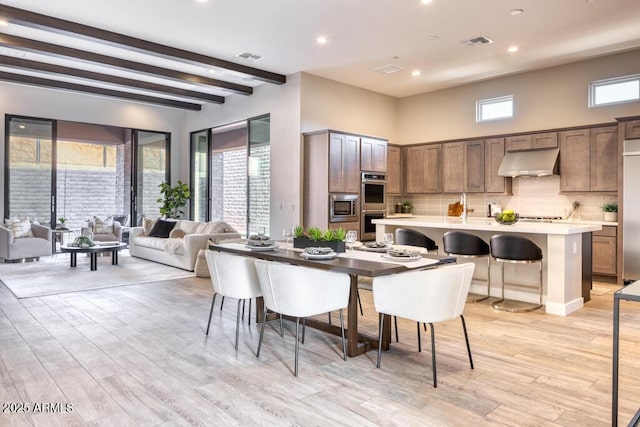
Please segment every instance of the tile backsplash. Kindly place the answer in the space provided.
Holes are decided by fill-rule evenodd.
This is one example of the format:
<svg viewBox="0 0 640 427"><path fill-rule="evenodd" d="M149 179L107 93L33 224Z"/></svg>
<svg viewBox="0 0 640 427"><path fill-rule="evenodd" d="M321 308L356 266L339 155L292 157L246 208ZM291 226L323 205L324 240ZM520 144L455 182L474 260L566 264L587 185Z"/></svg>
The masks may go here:
<svg viewBox="0 0 640 427"><path fill-rule="evenodd" d="M607 203L617 202L617 195L589 194L590 193L560 194L560 177L555 175L546 177L522 177L513 179L513 195L508 196L504 195L482 194L467 193L467 204L469 209L474 209L468 216L487 217L488 204L499 204L503 209L511 209L523 216L555 216L566 217L572 207L574 201L580 202L580 206L572 216L577 219L590 220L603 220L601 206ZM460 194L438 194L432 195L395 196L389 198L388 211L393 214L395 208L395 204L408 200L414 204L414 215L427 215L444 216L447 212L448 205L460 200Z"/></svg>

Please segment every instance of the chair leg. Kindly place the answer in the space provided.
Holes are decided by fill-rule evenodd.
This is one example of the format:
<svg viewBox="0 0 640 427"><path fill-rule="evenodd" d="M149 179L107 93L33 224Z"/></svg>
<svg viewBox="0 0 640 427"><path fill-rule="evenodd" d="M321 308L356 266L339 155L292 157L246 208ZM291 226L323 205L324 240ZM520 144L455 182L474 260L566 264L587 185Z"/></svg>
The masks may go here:
<svg viewBox="0 0 640 427"><path fill-rule="evenodd" d="M418 346L418 350L420 353L422 349L421 344L421 337L420 328L420 324L421 323L417 322L417 328Z"/></svg>
<svg viewBox="0 0 640 427"><path fill-rule="evenodd" d="M224 295L221 300L221 304L220 311L224 310L223 309L224 301Z"/></svg>
<svg viewBox="0 0 640 427"><path fill-rule="evenodd" d="M249 298L249 302L248 317L248 324L250 327L251 323L251 316L252 300L253 299Z"/></svg>
<svg viewBox="0 0 640 427"><path fill-rule="evenodd" d="M305 343L306 327L306 318L303 318L302 321L302 338L301 343L303 344Z"/></svg>
<svg viewBox="0 0 640 427"><path fill-rule="evenodd" d="M399 342L398 327L397 320L397 316L394 316L394 322L395 332L396 342Z"/></svg>
<svg viewBox="0 0 640 427"><path fill-rule="evenodd" d="M243 300L242 303L242 317L241 315L242 320L244 319L245 311L245 302L247 302Z"/></svg>
<svg viewBox="0 0 640 427"><path fill-rule="evenodd" d="M344 329L344 321L343 310L341 309L339 310L341 329L342 344L343 352L343 358L346 362L347 358L346 349L346 345Z"/></svg>
<svg viewBox="0 0 640 427"><path fill-rule="evenodd" d="M283 319L282 314L279 314L280 324L280 336L282 337L284 336L283 331Z"/></svg>
<svg viewBox="0 0 640 427"><path fill-rule="evenodd" d="M380 368L381 364L382 342L383 327L384 321L384 314L380 312L379 323L380 323L379 328L379 338L378 336L379 343L378 348L377 363L375 367Z"/></svg>
<svg viewBox="0 0 640 427"><path fill-rule="evenodd" d="M239 328L240 321L241 316L240 307L244 300L239 299L238 301L237 310L237 314L235 343L235 350L239 349L238 348Z"/></svg>
<svg viewBox="0 0 640 427"><path fill-rule="evenodd" d="M265 305L263 313L263 319L260 332L259 343L256 354L256 357L259 358L259 356L263 339L264 331L266 323L267 315L267 308Z"/></svg>
<svg viewBox="0 0 640 427"><path fill-rule="evenodd" d="M432 356L432 363L433 381L433 385L435 389L437 386L436 359L435 335L435 333L434 328L432 323L430 323L431 336Z"/></svg>
<svg viewBox="0 0 640 427"><path fill-rule="evenodd" d="M212 301L210 311L207 328L206 331L206 335L208 335L210 327L210 325L212 317L212 313L216 298L217 294L215 292L212 299Z"/></svg>
<svg viewBox="0 0 640 427"><path fill-rule="evenodd" d="M332 319L331 312L328 312L328 320L330 326L332 323Z"/></svg>
<svg viewBox="0 0 640 427"><path fill-rule="evenodd" d="M423 323L424 330L426 333L427 329L426 323Z"/></svg>
<svg viewBox="0 0 640 427"><path fill-rule="evenodd" d="M470 366L471 369L474 369L474 366L469 341L467 332L466 323L463 315L460 316L462 323L463 329L466 345L469 358Z"/></svg>
<svg viewBox="0 0 640 427"><path fill-rule="evenodd" d="M360 313L363 317L363 310L360 296L359 291L358 289L357 292L357 299L359 307Z"/></svg>
<svg viewBox="0 0 640 427"><path fill-rule="evenodd" d="M295 351L294 372L294 376L298 377L298 362L299 346L300 342L299 339L300 319L298 316L296 319L296 338Z"/></svg>
<svg viewBox="0 0 640 427"><path fill-rule="evenodd" d="M540 285L539 305L542 306L543 304L542 297L543 299L543 276L542 265L542 261L539 261L539 287Z"/></svg>
<svg viewBox="0 0 640 427"><path fill-rule="evenodd" d="M489 256L487 256L487 296L490 297L491 295L490 291L491 287L491 257Z"/></svg>

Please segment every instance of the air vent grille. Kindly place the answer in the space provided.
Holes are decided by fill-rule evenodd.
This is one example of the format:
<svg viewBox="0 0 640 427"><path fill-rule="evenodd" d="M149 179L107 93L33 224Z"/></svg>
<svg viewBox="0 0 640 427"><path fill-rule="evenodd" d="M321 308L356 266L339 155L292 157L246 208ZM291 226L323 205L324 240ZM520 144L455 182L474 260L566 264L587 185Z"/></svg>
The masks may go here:
<svg viewBox="0 0 640 427"><path fill-rule="evenodd" d="M479 36L466 40L462 41L462 43L468 46L474 46L484 44L488 44L493 43L493 41L484 36Z"/></svg>
<svg viewBox="0 0 640 427"><path fill-rule="evenodd" d="M376 68L372 69L374 71L386 74L390 74L401 71L404 71L404 68L401 67L393 64L390 64Z"/></svg>
<svg viewBox="0 0 640 427"><path fill-rule="evenodd" d="M237 54L236 57L244 59L252 62L256 62L263 59L263 57L259 55L254 54L247 52L242 52L244 53Z"/></svg>

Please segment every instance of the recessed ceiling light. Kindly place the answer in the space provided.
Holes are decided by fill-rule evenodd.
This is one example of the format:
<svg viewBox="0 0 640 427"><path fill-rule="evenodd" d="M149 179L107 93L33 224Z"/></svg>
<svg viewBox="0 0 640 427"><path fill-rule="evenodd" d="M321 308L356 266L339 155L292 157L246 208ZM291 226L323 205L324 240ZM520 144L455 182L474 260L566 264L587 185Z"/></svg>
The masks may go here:
<svg viewBox="0 0 640 427"><path fill-rule="evenodd" d="M20 130L21 129L25 129L27 127L24 125L19 125Z"/></svg>
<svg viewBox="0 0 640 427"><path fill-rule="evenodd" d="M516 16L521 14L525 11L522 9L514 9L510 11L510 15L512 16Z"/></svg>
<svg viewBox="0 0 640 427"><path fill-rule="evenodd" d="M196 2L201 3L205 3L209 0L196 0Z"/></svg>
<svg viewBox="0 0 640 427"><path fill-rule="evenodd" d="M214 69L208 69L208 73L212 74L216 74L218 72Z"/></svg>
<svg viewBox="0 0 640 427"><path fill-rule="evenodd" d="M421 71L419 70L413 70L411 74L412 74L412 76L416 77L421 75Z"/></svg>
<svg viewBox="0 0 640 427"><path fill-rule="evenodd" d="M316 40L317 44L323 45L327 43L328 41L327 37L325 36L318 36Z"/></svg>
<svg viewBox="0 0 640 427"><path fill-rule="evenodd" d="M512 46L508 48L508 52L513 53L519 51L519 47L517 46Z"/></svg>
<svg viewBox="0 0 640 427"><path fill-rule="evenodd" d="M424 4L428 4L432 3L432 0L421 0L421 3Z"/></svg>
<svg viewBox="0 0 640 427"><path fill-rule="evenodd" d="M9 23L7 23L9 22L3 19L0 19L0 26L8 26Z"/></svg>

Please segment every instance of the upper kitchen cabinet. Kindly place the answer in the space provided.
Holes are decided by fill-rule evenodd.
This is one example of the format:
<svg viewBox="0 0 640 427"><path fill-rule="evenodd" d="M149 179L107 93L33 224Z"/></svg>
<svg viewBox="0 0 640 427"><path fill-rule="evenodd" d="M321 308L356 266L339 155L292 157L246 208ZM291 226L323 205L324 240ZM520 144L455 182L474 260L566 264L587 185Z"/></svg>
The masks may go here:
<svg viewBox="0 0 640 427"><path fill-rule="evenodd" d="M360 150L361 154L361 170L364 172L381 172L383 173L387 171L387 141L376 139L363 137L361 140Z"/></svg>
<svg viewBox="0 0 640 427"><path fill-rule="evenodd" d="M502 177L498 175L499 168L505 155L505 138L493 138L485 140L485 192L490 193L495 193L512 194L512 178Z"/></svg>
<svg viewBox="0 0 640 427"><path fill-rule="evenodd" d="M618 166L617 151L617 125L596 128L565 131L560 132L560 191L565 192L617 192L617 172Z"/></svg>
<svg viewBox="0 0 640 427"><path fill-rule="evenodd" d="M353 193L358 194L360 187L360 138L356 136L336 133L330 133L329 138L329 192L334 193Z"/></svg>
<svg viewBox="0 0 640 427"><path fill-rule="evenodd" d="M544 132L542 133L536 133L516 136L506 137L505 140L505 150L510 151L527 149L546 148L553 148L558 147L558 132Z"/></svg>
<svg viewBox="0 0 640 427"><path fill-rule="evenodd" d="M640 120L630 120L625 123L625 136L624 134L625 139L635 139L640 138Z"/></svg>
<svg viewBox="0 0 640 427"><path fill-rule="evenodd" d="M450 143L446 143L442 145L442 177L443 175L442 189L444 193L475 192L485 192L484 168L485 166L484 154L484 140L476 140L474 141L469 141Z"/></svg>
<svg viewBox="0 0 640 427"><path fill-rule="evenodd" d="M442 150L442 144L431 144L429 145L407 147L405 150L405 173L406 193L413 194L442 193L442 172L441 168Z"/></svg>
<svg viewBox="0 0 640 427"><path fill-rule="evenodd" d="M400 147L388 145L387 150L387 183L386 190L388 195L398 195L402 194L402 159Z"/></svg>

